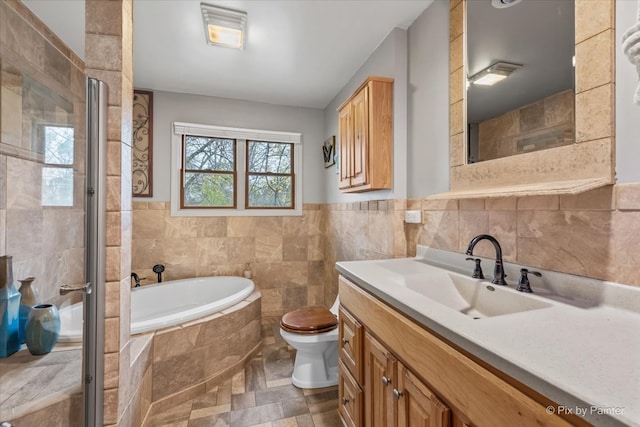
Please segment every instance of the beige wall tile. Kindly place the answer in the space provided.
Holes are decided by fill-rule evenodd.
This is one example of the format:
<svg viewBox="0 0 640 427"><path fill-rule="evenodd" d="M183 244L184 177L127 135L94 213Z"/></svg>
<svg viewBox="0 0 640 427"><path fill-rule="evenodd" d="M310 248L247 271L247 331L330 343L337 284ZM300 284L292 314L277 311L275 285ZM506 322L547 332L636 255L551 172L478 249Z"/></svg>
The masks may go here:
<svg viewBox="0 0 640 427"><path fill-rule="evenodd" d="M485 209L488 210L500 211L511 210L516 210L516 204L517 198L490 198L485 200Z"/></svg>
<svg viewBox="0 0 640 427"><path fill-rule="evenodd" d="M615 186L616 201L616 205L617 209L622 210L640 210L640 183L626 183L624 184L619 184Z"/></svg>
<svg viewBox="0 0 640 427"><path fill-rule="evenodd" d="M459 201L459 207L460 211L468 211L485 210L485 199L464 199Z"/></svg>
<svg viewBox="0 0 640 427"><path fill-rule="evenodd" d="M119 343L119 318L106 318L105 321L105 353L110 353L119 352L120 348Z"/></svg>
<svg viewBox="0 0 640 427"><path fill-rule="evenodd" d="M576 10L576 31L575 38L577 43L582 41L612 27L614 21L613 4L610 0L577 0L575 4Z"/></svg>
<svg viewBox="0 0 640 427"><path fill-rule="evenodd" d="M283 240L282 257L283 261L306 261L308 257L308 237L305 235L299 235L297 236L285 236Z"/></svg>
<svg viewBox="0 0 640 427"><path fill-rule="evenodd" d="M87 1L86 4L86 13L90 15L101 16L105 18L101 20L89 20L85 30L87 32L95 34L100 34L118 36L122 35L122 19L119 13L122 6L120 2Z"/></svg>
<svg viewBox="0 0 640 427"><path fill-rule="evenodd" d="M580 93L614 81L614 59L612 50L614 33L612 29L609 29L576 45L576 92Z"/></svg>
<svg viewBox="0 0 640 427"><path fill-rule="evenodd" d="M450 12L450 40L453 40L461 35L464 30L463 28L464 24L463 19L464 10L464 6L463 2L452 1L451 4L452 8Z"/></svg>
<svg viewBox="0 0 640 427"><path fill-rule="evenodd" d="M455 103L450 106L450 132L451 136L463 133L465 124L464 121L464 105L463 100Z"/></svg>
<svg viewBox="0 0 640 427"><path fill-rule="evenodd" d="M615 263L614 280L618 282L638 286L640 286L640 276L637 271L640 265L637 248L640 248L640 211L620 211L614 213L613 222L613 236L614 244L612 248L615 258Z"/></svg>
<svg viewBox="0 0 640 427"><path fill-rule="evenodd" d="M458 211L424 211L424 226L422 230L419 243L423 245L446 250L458 250L459 246L458 215Z"/></svg>
<svg viewBox="0 0 640 427"><path fill-rule="evenodd" d="M88 68L96 68L111 71L120 71L122 68L122 41L120 37L89 33L85 35L85 63Z"/></svg>
<svg viewBox="0 0 640 427"><path fill-rule="evenodd" d="M457 251L464 253L472 239L479 234L489 234L489 211L459 211L459 243ZM477 245L473 253L477 256L495 257L495 251L492 245L488 242L483 241Z"/></svg>
<svg viewBox="0 0 640 427"><path fill-rule="evenodd" d="M465 165L466 151L466 143L463 133L451 136L450 141L450 166Z"/></svg>
<svg viewBox="0 0 640 427"><path fill-rule="evenodd" d="M517 212L512 210L510 211L495 211L489 211L489 234L495 237L499 242L501 246L503 254L503 260L511 262L516 262L517 256ZM495 250L494 253L491 257L495 257Z"/></svg>
<svg viewBox="0 0 640 427"><path fill-rule="evenodd" d="M255 236L256 230L256 217L228 217L227 220L227 236L232 237L250 237Z"/></svg>
<svg viewBox="0 0 640 427"><path fill-rule="evenodd" d="M517 244L518 262L529 265L538 266L548 269L603 279L612 276L611 271L615 258L613 253L614 249L610 244L610 238L612 231L612 212L596 211L523 211L518 213L518 239Z"/></svg>
<svg viewBox="0 0 640 427"><path fill-rule="evenodd" d="M615 209L614 186L607 186L602 188L575 195L560 196L560 209L563 210L608 210L607 211Z"/></svg>
<svg viewBox="0 0 640 427"><path fill-rule="evenodd" d="M578 129L576 136L576 141L581 142L595 140L609 137L613 135L613 112L612 107L613 103L603 103L602 99L612 99L613 95L613 84L605 84L605 85L576 94L576 129Z"/></svg>
<svg viewBox="0 0 640 427"><path fill-rule="evenodd" d="M517 210L559 210L559 196L532 196L530 197L523 197L517 199Z"/></svg>

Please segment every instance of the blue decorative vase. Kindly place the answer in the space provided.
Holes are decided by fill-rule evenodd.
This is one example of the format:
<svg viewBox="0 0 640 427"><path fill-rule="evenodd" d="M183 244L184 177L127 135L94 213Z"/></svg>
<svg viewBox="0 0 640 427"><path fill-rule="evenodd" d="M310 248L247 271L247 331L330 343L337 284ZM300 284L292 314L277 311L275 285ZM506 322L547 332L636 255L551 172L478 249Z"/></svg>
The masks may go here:
<svg viewBox="0 0 640 427"><path fill-rule="evenodd" d="M12 266L12 256L0 256L0 358L7 357L18 351L20 347L19 332L19 310L21 295L18 291L14 283Z"/></svg>
<svg viewBox="0 0 640 427"><path fill-rule="evenodd" d="M21 299L19 311L19 330L20 344L25 343L25 328L28 315L32 307L42 303L36 291L32 286L32 282L36 279L33 277L29 277L18 281L22 284L19 289L21 295Z"/></svg>
<svg viewBox="0 0 640 427"><path fill-rule="evenodd" d="M60 318L57 308L51 304L41 304L35 306L30 310L25 327L25 339L27 347L32 355L41 355L49 353L53 348L57 342L60 332Z"/></svg>

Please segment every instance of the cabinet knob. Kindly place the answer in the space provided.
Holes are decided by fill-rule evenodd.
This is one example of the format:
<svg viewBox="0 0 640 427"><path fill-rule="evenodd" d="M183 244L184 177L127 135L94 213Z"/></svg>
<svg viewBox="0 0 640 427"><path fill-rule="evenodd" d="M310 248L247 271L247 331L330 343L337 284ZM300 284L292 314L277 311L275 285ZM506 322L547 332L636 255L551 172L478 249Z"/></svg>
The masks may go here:
<svg viewBox="0 0 640 427"><path fill-rule="evenodd" d="M391 379L387 378L386 376L382 376L381 380L383 385L383 386L387 387L386 386L391 383Z"/></svg>
<svg viewBox="0 0 640 427"><path fill-rule="evenodd" d="M349 399L345 397L342 398L342 403L343 405L347 405L347 404L349 401Z"/></svg>
<svg viewBox="0 0 640 427"><path fill-rule="evenodd" d="M347 338L343 338L342 341L343 345L345 345L349 343L349 340Z"/></svg>
<svg viewBox="0 0 640 427"><path fill-rule="evenodd" d="M398 400L403 396L403 392L399 390L395 389L394 388L392 392L394 400Z"/></svg>

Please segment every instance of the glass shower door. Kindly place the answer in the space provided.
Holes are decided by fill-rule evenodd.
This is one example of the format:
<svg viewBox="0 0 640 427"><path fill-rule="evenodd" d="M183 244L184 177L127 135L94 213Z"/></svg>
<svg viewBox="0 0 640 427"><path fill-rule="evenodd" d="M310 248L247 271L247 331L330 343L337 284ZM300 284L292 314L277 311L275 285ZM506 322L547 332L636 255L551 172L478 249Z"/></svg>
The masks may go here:
<svg viewBox="0 0 640 427"><path fill-rule="evenodd" d="M41 302L56 305L63 316L69 308L86 300L92 317L97 318L100 309L92 299L96 294L94 283L92 296L85 296L84 292L66 292L72 289L82 289L98 273L87 260L93 262L100 254L86 249L94 246L96 236L85 230L93 222L92 197L88 197L88 189L93 183L88 165L87 91L83 65L21 2L4 2L0 3L0 112L0 255L12 255L15 280L35 276L32 286L37 290ZM0 360L0 422L7 421L16 426L44 425L55 426L101 425L101 419L95 423L83 420L84 390L88 391L97 383L102 355L95 356L89 369L84 367L86 347L81 336L60 341L49 354L32 356L24 344L18 352ZM97 407L92 400L93 412L87 411L96 420L102 416L101 405ZM94 328L83 336L95 339L100 332L94 322ZM94 355L102 351L94 345ZM102 398L93 391L92 399ZM86 244L88 239L94 239L91 245Z"/></svg>

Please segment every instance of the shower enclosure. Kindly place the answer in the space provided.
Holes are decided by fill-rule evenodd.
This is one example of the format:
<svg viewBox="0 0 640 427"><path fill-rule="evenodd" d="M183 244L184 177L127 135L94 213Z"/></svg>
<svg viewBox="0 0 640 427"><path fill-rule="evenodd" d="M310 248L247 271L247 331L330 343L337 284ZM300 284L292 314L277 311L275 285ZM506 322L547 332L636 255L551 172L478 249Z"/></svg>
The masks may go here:
<svg viewBox="0 0 640 427"><path fill-rule="evenodd" d="M50 354L35 357L25 348L6 358L0 358L0 422L8 422L16 426L40 425L55 426L102 426L103 415L104 347L105 210L106 84L86 77L83 63L20 3L2 1L0 5L0 126L0 255L13 255L15 279L35 276L33 284L43 302L62 306L84 300L84 339L81 346L58 344Z"/></svg>

